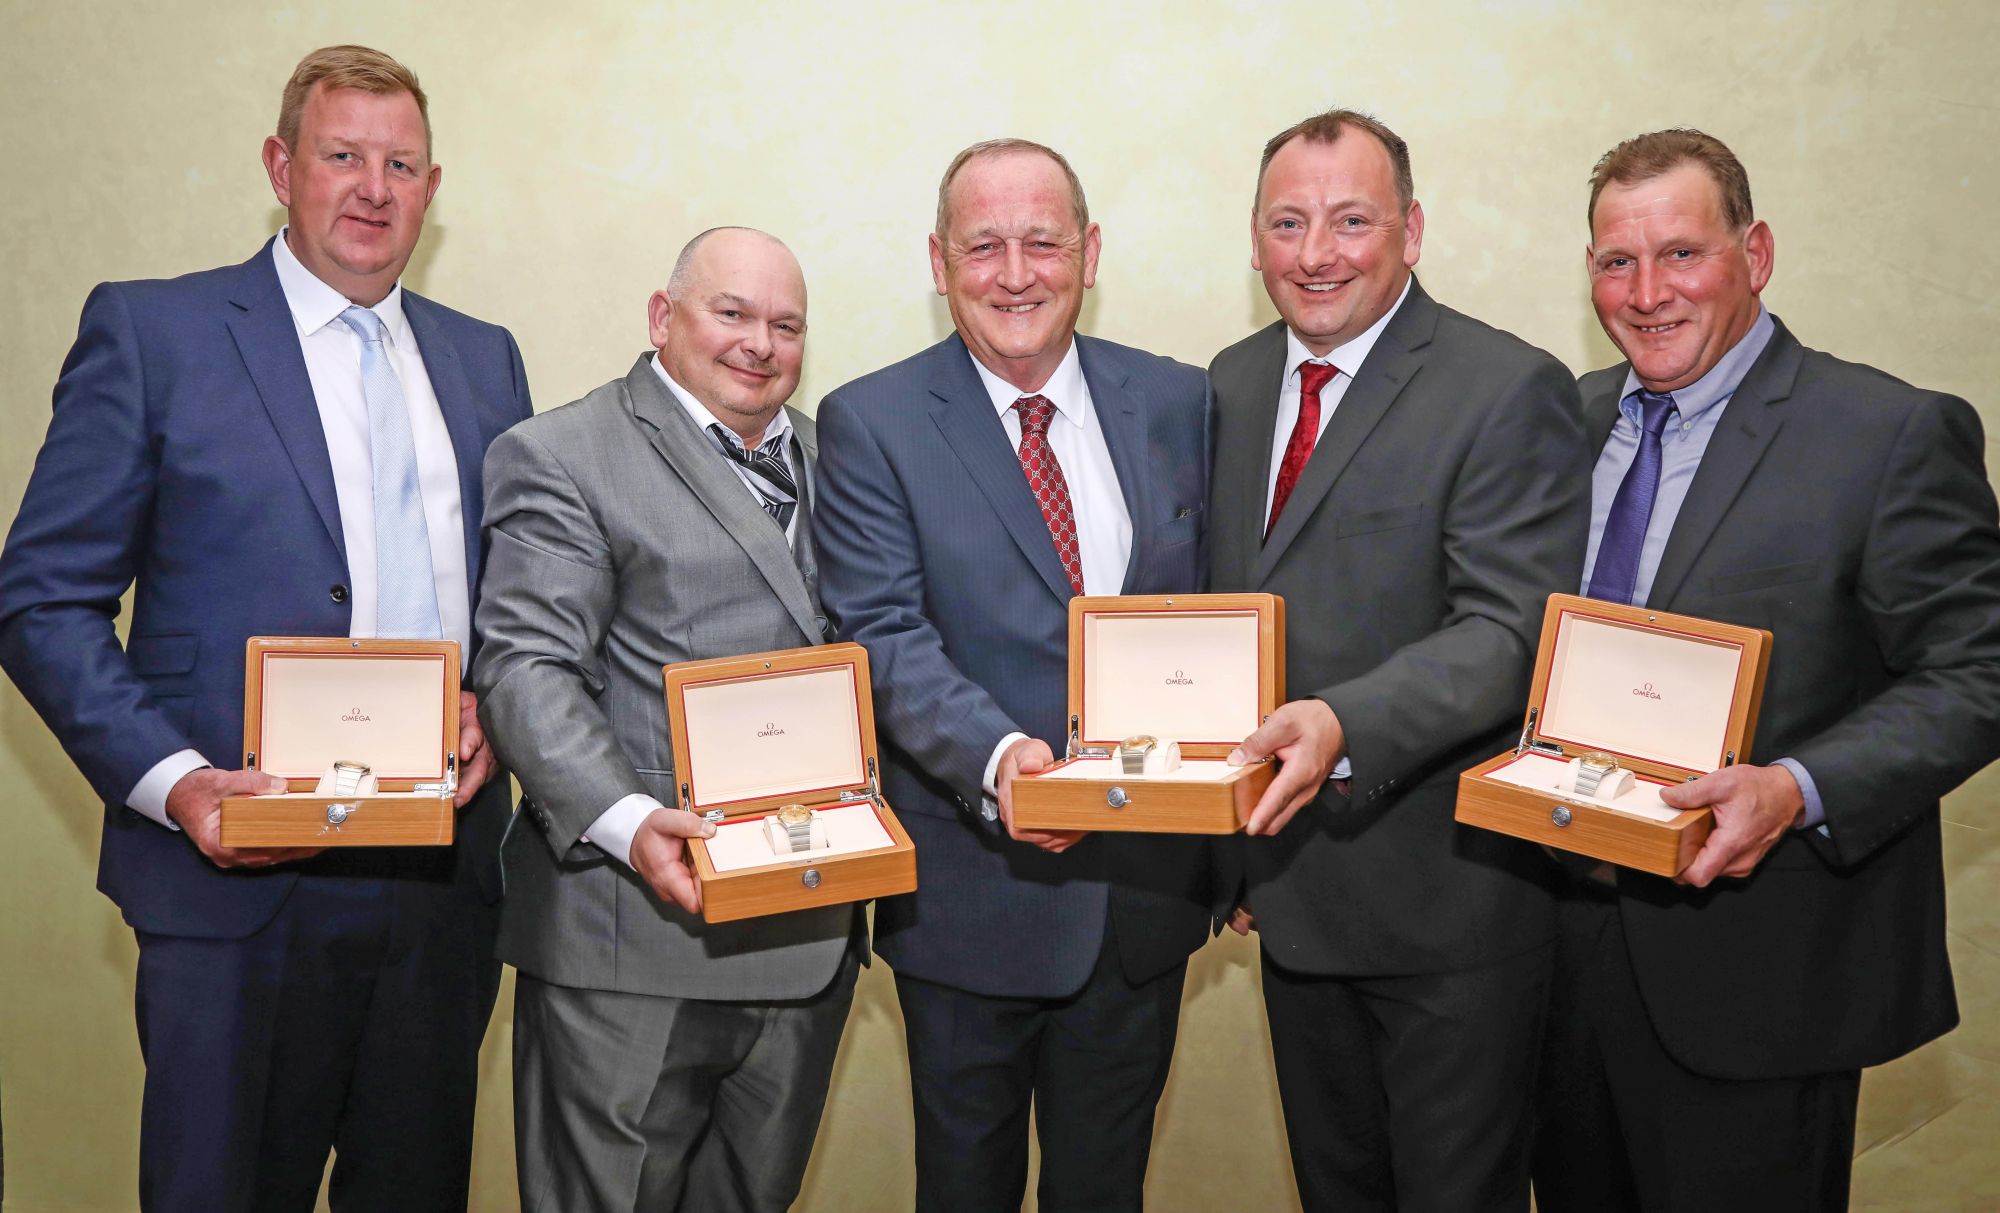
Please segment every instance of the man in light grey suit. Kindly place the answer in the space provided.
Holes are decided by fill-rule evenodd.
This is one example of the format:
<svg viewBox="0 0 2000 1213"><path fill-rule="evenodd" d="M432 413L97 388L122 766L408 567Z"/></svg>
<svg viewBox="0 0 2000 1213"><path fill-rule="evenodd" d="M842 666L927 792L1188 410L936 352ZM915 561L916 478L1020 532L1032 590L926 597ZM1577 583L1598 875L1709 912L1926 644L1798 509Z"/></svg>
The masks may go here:
<svg viewBox="0 0 2000 1213"><path fill-rule="evenodd" d="M648 308L654 353L582 399L522 423L494 442L486 468L489 563L477 624L486 644L473 671L488 737L509 759L525 793L502 851L507 890L498 952L519 969L515 1015L516 1134L522 1208L534 1210L784 1210L798 1194L857 974L858 907L837 906L720 925L706 925L682 840L714 829L677 807L660 668L667 663L823 643L828 631L818 599L810 516L815 450L812 421L783 407L800 379L807 296L798 263L777 239L743 228L720 228L695 237Z"/></svg>

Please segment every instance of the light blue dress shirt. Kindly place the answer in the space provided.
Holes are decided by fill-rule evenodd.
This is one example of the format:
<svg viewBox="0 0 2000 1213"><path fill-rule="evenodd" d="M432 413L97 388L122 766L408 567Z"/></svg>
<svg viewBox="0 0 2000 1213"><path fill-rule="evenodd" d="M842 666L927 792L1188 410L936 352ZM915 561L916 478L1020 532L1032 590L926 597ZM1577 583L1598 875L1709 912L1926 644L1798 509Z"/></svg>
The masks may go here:
<svg viewBox="0 0 2000 1213"><path fill-rule="evenodd" d="M1749 332L1693 385L1671 392L1676 407L1662 436L1660 481L1642 545L1632 602L1646 603L1671 531L1708 445L1740 383L1767 346L1776 328L1768 311L1761 308ZM1639 448L1641 407L1635 395L1642 387L1634 371L1628 370L1619 404L1620 414L1593 470L1591 520L1581 592L1587 591L1612 503ZM1805 825L1818 827L1824 820L1824 808L1811 777L1802 764L1788 757L1775 760L1794 775L1805 801Z"/></svg>

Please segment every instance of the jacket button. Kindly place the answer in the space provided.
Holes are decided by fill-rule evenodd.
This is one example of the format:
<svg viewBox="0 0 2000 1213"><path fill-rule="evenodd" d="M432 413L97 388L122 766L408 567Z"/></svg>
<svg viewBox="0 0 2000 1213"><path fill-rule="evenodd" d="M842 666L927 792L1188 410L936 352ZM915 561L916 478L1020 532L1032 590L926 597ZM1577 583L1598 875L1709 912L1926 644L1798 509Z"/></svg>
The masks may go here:
<svg viewBox="0 0 2000 1213"><path fill-rule="evenodd" d="M331 601L337 604L346 602L349 595L348 586L337 583L330 587L329 594Z"/></svg>

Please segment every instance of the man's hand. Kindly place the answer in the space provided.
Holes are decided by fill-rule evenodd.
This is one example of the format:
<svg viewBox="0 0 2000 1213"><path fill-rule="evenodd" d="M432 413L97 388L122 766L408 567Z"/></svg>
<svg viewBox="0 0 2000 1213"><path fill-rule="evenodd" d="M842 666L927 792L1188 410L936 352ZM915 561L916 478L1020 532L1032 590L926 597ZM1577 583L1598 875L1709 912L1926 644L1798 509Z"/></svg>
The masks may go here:
<svg viewBox="0 0 2000 1213"><path fill-rule="evenodd" d="M1021 738L1006 750L995 770L995 783L1001 821L1012 838L1038 847L1053 854L1060 854L1086 835L1086 831L1041 831L1016 829L1013 821L1012 784L1017 775L1038 773L1053 764L1053 753L1047 744L1037 739Z"/></svg>
<svg viewBox="0 0 2000 1213"><path fill-rule="evenodd" d="M181 777L169 792L165 807L168 816L212 863L223 869L268 867L279 863L310 858L325 848L227 848L220 843L220 806L225 797L284 792L287 786L285 780L260 771L199 768Z"/></svg>
<svg viewBox="0 0 2000 1213"><path fill-rule="evenodd" d="M641 824L632 841L630 855L632 865L660 899L671 901L690 913L699 913L702 905L701 888L686 858L685 838L709 838L715 834L715 825L692 812L662 807L651 812Z"/></svg>
<svg viewBox="0 0 2000 1213"><path fill-rule="evenodd" d="M464 807L495 771L497 765L493 751L487 742L477 715L477 695L462 689L458 744L459 776L454 802L455 809Z"/></svg>
<svg viewBox="0 0 2000 1213"><path fill-rule="evenodd" d="M1734 766L1712 772L1690 783L1668 786L1660 797L1670 807L1680 810L1708 807L1714 810L1715 824L1703 846L1677 882L1703 888L1719 877L1748 877L1776 843L1802 820L1805 800L1793 775L1783 766Z"/></svg>
<svg viewBox="0 0 2000 1213"><path fill-rule="evenodd" d="M1254 916L1247 905L1239 905L1232 912L1226 924L1230 930L1245 938L1256 928Z"/></svg>
<svg viewBox="0 0 2000 1213"><path fill-rule="evenodd" d="M1227 758L1232 765L1241 765L1273 755L1282 763L1277 774L1253 810L1244 831L1249 835L1272 835L1283 829L1301 808L1320 794L1345 749L1344 732L1333 710L1321 699L1300 699L1283 705L1258 729L1249 735Z"/></svg>

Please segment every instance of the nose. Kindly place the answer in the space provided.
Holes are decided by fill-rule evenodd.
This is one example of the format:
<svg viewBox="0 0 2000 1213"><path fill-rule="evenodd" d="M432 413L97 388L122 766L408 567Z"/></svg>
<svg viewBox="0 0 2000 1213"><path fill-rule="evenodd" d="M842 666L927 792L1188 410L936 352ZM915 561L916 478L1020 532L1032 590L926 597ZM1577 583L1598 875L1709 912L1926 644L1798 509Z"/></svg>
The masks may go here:
<svg viewBox="0 0 2000 1213"><path fill-rule="evenodd" d="M1634 271L1630 301L1635 310L1647 313L1657 310L1669 297L1670 291L1665 274L1659 269L1651 259L1642 257L1638 261Z"/></svg>
<svg viewBox="0 0 2000 1213"><path fill-rule="evenodd" d="M1005 249L997 281L1002 288L1012 295L1026 292L1033 283L1033 276L1022 242L1011 240L1006 242Z"/></svg>
<svg viewBox="0 0 2000 1213"><path fill-rule="evenodd" d="M773 352L773 340L770 326L763 322L756 322L751 325L743 338L742 345L745 353L760 363L769 361Z"/></svg>
<svg viewBox="0 0 2000 1213"><path fill-rule="evenodd" d="M367 164L363 169L357 189L358 196L371 205L379 207L387 204L391 196L387 179L388 173L386 163L375 161Z"/></svg>
<svg viewBox="0 0 2000 1213"><path fill-rule="evenodd" d="M1299 265L1301 270L1310 275L1316 275L1332 267L1338 258L1338 240L1330 226L1311 223L1299 244Z"/></svg>

